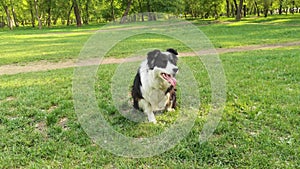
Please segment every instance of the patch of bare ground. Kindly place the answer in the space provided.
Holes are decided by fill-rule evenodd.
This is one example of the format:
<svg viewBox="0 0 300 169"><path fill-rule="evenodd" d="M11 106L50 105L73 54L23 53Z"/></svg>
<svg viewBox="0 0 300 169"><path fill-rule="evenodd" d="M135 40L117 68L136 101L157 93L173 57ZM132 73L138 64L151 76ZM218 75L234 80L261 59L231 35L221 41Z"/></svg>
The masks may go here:
<svg viewBox="0 0 300 169"><path fill-rule="evenodd" d="M106 58L102 60L98 58L94 58L90 59L76 63L76 60L70 60L62 62L55 63L43 61L37 62L32 62L25 65L19 65L13 64L0 66L0 75L9 75L21 73L44 71L59 69L68 68L72 68L78 66L88 66L102 64L116 64L126 62L133 62L142 60L145 57L136 57L132 58L128 58L124 59L124 58L119 59L115 58ZM180 57L186 57L202 55L206 55L218 53L219 54L237 52L260 50L274 49L278 48L294 46L300 46L300 40L295 42L290 42L274 44L252 45L244 46L229 48L220 48L195 52L190 52L180 53Z"/></svg>
<svg viewBox="0 0 300 169"><path fill-rule="evenodd" d="M68 121L68 118L64 117L65 118L61 118L58 123L59 126L64 130L68 130L69 129L67 125Z"/></svg>
<svg viewBox="0 0 300 169"><path fill-rule="evenodd" d="M39 121L36 125L35 123L35 131L36 131L42 134L43 135L45 136L43 137L47 137L47 126L46 122L42 121L40 123Z"/></svg>
<svg viewBox="0 0 300 169"><path fill-rule="evenodd" d="M8 102L16 100L18 98L11 96L7 97L6 98L1 100L0 98L0 103L4 102Z"/></svg>

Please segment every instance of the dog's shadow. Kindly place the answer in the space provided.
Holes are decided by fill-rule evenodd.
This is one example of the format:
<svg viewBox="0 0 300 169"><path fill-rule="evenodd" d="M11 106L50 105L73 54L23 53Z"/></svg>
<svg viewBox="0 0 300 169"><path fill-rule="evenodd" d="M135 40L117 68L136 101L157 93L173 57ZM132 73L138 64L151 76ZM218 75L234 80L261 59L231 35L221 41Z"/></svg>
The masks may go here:
<svg viewBox="0 0 300 169"><path fill-rule="evenodd" d="M147 115L140 110L135 109L132 104L130 100L125 102L119 106L119 113L125 118L133 122L139 123L143 123L148 121L147 116Z"/></svg>
<svg viewBox="0 0 300 169"><path fill-rule="evenodd" d="M136 123L149 123L147 115L141 110L138 110L133 107L131 99L130 100L123 102L120 106L119 104L118 111L119 109L119 114L128 120L133 122ZM160 110L158 111L154 111L155 116L159 116L158 117L167 113L169 112L165 110ZM177 109L173 111L175 112L179 109Z"/></svg>

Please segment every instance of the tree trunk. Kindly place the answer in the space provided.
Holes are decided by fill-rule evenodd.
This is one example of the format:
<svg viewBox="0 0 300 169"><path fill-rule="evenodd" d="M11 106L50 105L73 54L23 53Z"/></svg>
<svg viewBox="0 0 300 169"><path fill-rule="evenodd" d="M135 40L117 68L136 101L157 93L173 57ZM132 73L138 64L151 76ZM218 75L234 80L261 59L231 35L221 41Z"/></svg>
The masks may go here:
<svg viewBox="0 0 300 169"><path fill-rule="evenodd" d="M138 19L137 14L134 14L132 17L132 21L135 22L137 22L137 17Z"/></svg>
<svg viewBox="0 0 300 169"><path fill-rule="evenodd" d="M0 23L0 28L3 28L5 25L4 18L5 17L1 16Z"/></svg>
<svg viewBox="0 0 300 169"><path fill-rule="evenodd" d="M14 21L16 27L19 27L19 25L16 13L15 12L14 6L12 0L10 0L11 8L13 17L13 21Z"/></svg>
<svg viewBox="0 0 300 169"><path fill-rule="evenodd" d="M142 19L143 23L144 21L144 16L143 11L142 4L141 0L138 0L140 11Z"/></svg>
<svg viewBox="0 0 300 169"><path fill-rule="evenodd" d="M147 0L147 4L148 16L148 21L153 21L154 20L155 22L156 18L156 17L151 8L150 1L151 0Z"/></svg>
<svg viewBox="0 0 300 169"><path fill-rule="evenodd" d="M233 18L236 14L236 11L234 7L234 4L231 3L231 10L232 16Z"/></svg>
<svg viewBox="0 0 300 169"><path fill-rule="evenodd" d="M85 7L85 11L86 15L85 13L85 19L84 24L87 24L88 26L89 22L89 5L91 2L91 0L87 0L86 3Z"/></svg>
<svg viewBox="0 0 300 169"><path fill-rule="evenodd" d="M53 20L53 25L56 25L57 23L57 21L59 17L57 15Z"/></svg>
<svg viewBox="0 0 300 169"><path fill-rule="evenodd" d="M69 11L68 10L67 22L67 26L71 25L70 24L70 18L72 10L74 6L73 2Z"/></svg>
<svg viewBox="0 0 300 169"><path fill-rule="evenodd" d="M150 3L149 0L147 0L147 5L148 17L148 21L151 21L152 20L151 9Z"/></svg>
<svg viewBox="0 0 300 169"><path fill-rule="evenodd" d="M260 10L256 1L255 0L255 4L257 13L258 18L260 15Z"/></svg>
<svg viewBox="0 0 300 169"><path fill-rule="evenodd" d="M115 17L114 4L114 0L111 0L110 6L111 8L111 17L113 22L115 22Z"/></svg>
<svg viewBox="0 0 300 169"><path fill-rule="evenodd" d="M75 17L76 19L77 27L81 27L82 25L81 17L79 8L78 4L76 0L73 0L74 10Z"/></svg>
<svg viewBox="0 0 300 169"><path fill-rule="evenodd" d="M250 11L250 15L256 15L256 9L255 5L253 6L252 6Z"/></svg>
<svg viewBox="0 0 300 169"><path fill-rule="evenodd" d="M244 13L243 11L244 17L246 17L247 13L247 6L245 5L243 5L243 9Z"/></svg>
<svg viewBox="0 0 300 169"><path fill-rule="evenodd" d="M292 7L291 12L294 16L295 10L294 12L295 6L295 1L293 0L292 3Z"/></svg>
<svg viewBox="0 0 300 169"><path fill-rule="evenodd" d="M52 7L51 2L52 4L51 0L48 0L48 4L47 13L48 14L46 23L49 28L51 25L51 5Z"/></svg>
<svg viewBox="0 0 300 169"><path fill-rule="evenodd" d="M242 14L243 0L240 0L239 5L237 11L236 20L239 21L241 20Z"/></svg>
<svg viewBox="0 0 300 169"><path fill-rule="evenodd" d="M273 15L273 8L272 10L273 6L273 2L271 2L270 7L271 8L270 11L270 15Z"/></svg>
<svg viewBox="0 0 300 169"><path fill-rule="evenodd" d="M37 1L39 0L34 0L34 5L36 13L36 16L38 20L39 29L42 29L42 23L41 19L39 15L38 6L38 2Z"/></svg>
<svg viewBox="0 0 300 169"><path fill-rule="evenodd" d="M229 0L226 0L226 16L229 17L230 17L230 4Z"/></svg>
<svg viewBox="0 0 300 169"><path fill-rule="evenodd" d="M236 0L234 0L235 13L234 16L236 16L238 12L238 5Z"/></svg>
<svg viewBox="0 0 300 169"><path fill-rule="evenodd" d="M212 5L214 6L214 17L216 21L219 17L218 10L217 9L217 5L216 4Z"/></svg>
<svg viewBox="0 0 300 169"><path fill-rule="evenodd" d="M13 28L13 25L9 10L7 5L3 4L4 9L7 17L7 23L10 30L14 29Z"/></svg>
<svg viewBox="0 0 300 169"><path fill-rule="evenodd" d="M282 15L282 0L280 0L279 9L279 15Z"/></svg>
<svg viewBox="0 0 300 169"><path fill-rule="evenodd" d="M266 1L264 1L264 8L263 13L264 11L264 17L267 17L268 16L269 8L269 3Z"/></svg>
<svg viewBox="0 0 300 169"><path fill-rule="evenodd" d="M33 28L35 27L35 20L33 8L34 8L32 3L31 0L28 0L28 1L30 8L31 19L31 23Z"/></svg>
<svg viewBox="0 0 300 169"><path fill-rule="evenodd" d="M264 9L264 17L267 17L268 15L268 9Z"/></svg>
<svg viewBox="0 0 300 169"><path fill-rule="evenodd" d="M132 2L132 0L128 0L127 6L125 11L122 17L120 22L121 24L126 22L126 19L130 9Z"/></svg>

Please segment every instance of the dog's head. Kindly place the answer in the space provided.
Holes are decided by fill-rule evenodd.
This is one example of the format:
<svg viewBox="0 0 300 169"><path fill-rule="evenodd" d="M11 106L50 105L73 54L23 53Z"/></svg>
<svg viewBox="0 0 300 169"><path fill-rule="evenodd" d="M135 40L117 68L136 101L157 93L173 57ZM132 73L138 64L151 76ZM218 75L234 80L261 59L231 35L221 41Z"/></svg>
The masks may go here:
<svg viewBox="0 0 300 169"><path fill-rule="evenodd" d="M165 85L166 86L169 84L175 87L176 85L176 81L175 76L178 71L177 62L178 58L177 56L178 54L176 50L172 49L168 49L166 52L162 52L159 50L155 50L148 53L147 62L149 69L154 71L154 74L155 78L160 79Z"/></svg>

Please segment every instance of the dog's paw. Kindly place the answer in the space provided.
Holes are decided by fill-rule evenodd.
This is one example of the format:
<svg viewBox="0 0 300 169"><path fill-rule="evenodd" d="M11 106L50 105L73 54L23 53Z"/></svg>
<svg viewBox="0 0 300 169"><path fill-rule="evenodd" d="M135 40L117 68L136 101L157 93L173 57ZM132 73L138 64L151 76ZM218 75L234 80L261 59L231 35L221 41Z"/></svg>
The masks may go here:
<svg viewBox="0 0 300 169"><path fill-rule="evenodd" d="M174 112L176 110L173 108L168 108L167 111L170 112Z"/></svg>
<svg viewBox="0 0 300 169"><path fill-rule="evenodd" d="M157 123L156 119L152 120L151 121L149 120L150 123L157 124Z"/></svg>
<svg viewBox="0 0 300 169"><path fill-rule="evenodd" d="M156 119L153 113L149 113L151 114L148 114L148 121L155 124L157 123Z"/></svg>

